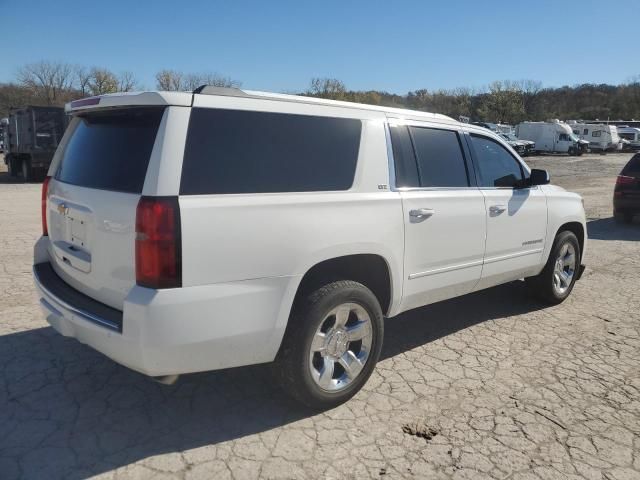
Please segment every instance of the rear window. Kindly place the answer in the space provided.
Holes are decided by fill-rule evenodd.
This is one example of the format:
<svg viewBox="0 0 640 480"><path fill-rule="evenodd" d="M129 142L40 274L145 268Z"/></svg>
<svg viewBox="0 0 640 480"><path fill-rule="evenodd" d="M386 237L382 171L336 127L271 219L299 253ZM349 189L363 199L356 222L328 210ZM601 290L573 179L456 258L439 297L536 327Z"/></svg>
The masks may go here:
<svg viewBox="0 0 640 480"><path fill-rule="evenodd" d="M361 120L263 112L194 108L191 115L183 163L180 195L323 191L349 190L353 182L359 149L361 129Z"/></svg>
<svg viewBox="0 0 640 480"><path fill-rule="evenodd" d="M63 156L55 177L58 181L89 188L141 194L156 135L164 112L164 108L126 109L114 111L89 113L78 116L78 123L64 151Z"/></svg>
<svg viewBox="0 0 640 480"><path fill-rule="evenodd" d="M623 169L621 173L623 175L636 174L640 174L640 154L635 154L631 159L626 165Z"/></svg>

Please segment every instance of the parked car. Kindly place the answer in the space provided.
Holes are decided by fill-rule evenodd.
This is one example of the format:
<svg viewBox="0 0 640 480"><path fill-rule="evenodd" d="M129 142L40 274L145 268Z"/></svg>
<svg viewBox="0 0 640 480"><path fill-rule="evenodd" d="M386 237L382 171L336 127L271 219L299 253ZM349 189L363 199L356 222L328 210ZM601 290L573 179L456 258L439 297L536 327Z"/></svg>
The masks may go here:
<svg viewBox="0 0 640 480"><path fill-rule="evenodd" d="M39 180L44 177L51 163L54 154L63 135L66 124L64 109L60 107L27 106L22 108L11 108L8 120L8 132L5 159L10 175L16 176L21 173L25 181Z"/></svg>
<svg viewBox="0 0 640 480"><path fill-rule="evenodd" d="M326 408L347 400L363 386L377 362L382 347L384 320L420 306L524 278L535 295L553 305L565 300L582 272L586 251L585 216L580 196L549 184L547 171L530 169L504 140L492 132L436 114L304 97L202 86L193 93L152 92L94 97L67 105L73 118L52 162L42 193L42 234L34 249L34 278L46 320L62 335L74 337L124 365L168 383L179 374L268 362L286 391L308 406Z"/></svg>
<svg viewBox="0 0 640 480"><path fill-rule="evenodd" d="M570 155L582 155L588 148L589 142L579 139L572 131L569 125L558 121L550 122L522 122L516 126L516 134L519 139L529 140L535 143L536 152L559 153L567 153Z"/></svg>
<svg viewBox="0 0 640 480"><path fill-rule="evenodd" d="M500 134L512 147L515 145L519 145L519 149L514 147L522 156L527 156L535 152L535 142L528 140L522 140L518 138L515 134L511 133L502 133Z"/></svg>
<svg viewBox="0 0 640 480"><path fill-rule="evenodd" d="M614 218L618 221L629 223L633 221L634 216L640 214L640 153L636 153L629 161L622 170L618 176L615 184L613 200L614 212Z"/></svg>
<svg viewBox="0 0 640 480"><path fill-rule="evenodd" d="M615 125L595 124L584 124L576 123L570 125L573 133L581 139L589 142L588 148L593 151L610 152L617 150L621 148L620 139L617 132L617 128Z"/></svg>

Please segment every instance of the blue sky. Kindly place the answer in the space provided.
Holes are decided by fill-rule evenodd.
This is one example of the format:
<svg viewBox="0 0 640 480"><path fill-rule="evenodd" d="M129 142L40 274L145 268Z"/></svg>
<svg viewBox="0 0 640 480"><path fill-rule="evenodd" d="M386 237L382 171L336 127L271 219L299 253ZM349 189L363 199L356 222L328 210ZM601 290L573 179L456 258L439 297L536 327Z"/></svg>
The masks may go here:
<svg viewBox="0 0 640 480"><path fill-rule="evenodd" d="M99 2L104 8L91 7L98 2L66 0L0 0L0 19L3 43L0 59L0 81L13 81L18 66L43 59L106 67L116 72L131 70L144 87L155 87L154 73L165 67L189 72L212 71L240 80L245 88L288 92L306 89L312 77L336 77L353 89L379 89L402 94L419 88L481 87L494 80L531 78L542 81L545 86L573 85L579 83L621 83L640 73L637 46L627 42L635 35L640 17L640 1L610 2L605 0L521 1L476 0L422 1L255 1L119 1Z"/></svg>

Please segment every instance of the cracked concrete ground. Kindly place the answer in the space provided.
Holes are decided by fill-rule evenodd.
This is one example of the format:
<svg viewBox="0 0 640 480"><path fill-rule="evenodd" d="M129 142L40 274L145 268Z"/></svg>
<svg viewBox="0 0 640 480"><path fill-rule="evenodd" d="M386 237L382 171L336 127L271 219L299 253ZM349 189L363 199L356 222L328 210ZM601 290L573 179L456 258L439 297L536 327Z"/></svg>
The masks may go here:
<svg viewBox="0 0 640 480"><path fill-rule="evenodd" d="M640 224L620 227L611 220L611 194L615 177L630 155L537 157L529 160L530 165L550 169L554 182L583 194L589 220L588 269L567 302L548 309L528 298L520 281L410 312L387 322L383 356L370 381L353 400L334 410L315 414L295 405L271 384L265 365L185 376L175 386L162 386L115 363L71 339L63 338L47 326L40 314L31 281L31 248L39 233L39 185L11 183L4 172L0 177L0 478L178 478L183 479L356 478L552 479L579 478L613 480L640 479Z"/></svg>

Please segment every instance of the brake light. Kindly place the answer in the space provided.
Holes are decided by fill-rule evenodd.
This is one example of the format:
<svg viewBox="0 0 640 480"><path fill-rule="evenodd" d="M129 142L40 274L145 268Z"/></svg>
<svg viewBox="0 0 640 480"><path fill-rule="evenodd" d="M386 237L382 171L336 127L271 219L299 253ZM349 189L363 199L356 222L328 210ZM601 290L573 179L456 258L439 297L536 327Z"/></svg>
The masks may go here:
<svg viewBox="0 0 640 480"><path fill-rule="evenodd" d="M621 175L619 175L616 181L616 185L629 185L635 183L636 179L633 177Z"/></svg>
<svg viewBox="0 0 640 480"><path fill-rule="evenodd" d="M137 206L136 215L136 235L135 246L136 280L138 285L151 288L173 288L181 286L181 230L179 206L177 197L141 197Z"/></svg>
<svg viewBox="0 0 640 480"><path fill-rule="evenodd" d="M41 207L42 229L42 236L48 236L47 217L46 218L47 212L47 206L48 188L51 177L47 176L44 180L42 184L41 201Z"/></svg>

